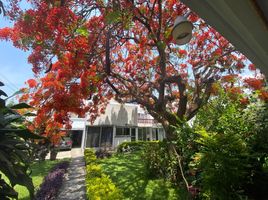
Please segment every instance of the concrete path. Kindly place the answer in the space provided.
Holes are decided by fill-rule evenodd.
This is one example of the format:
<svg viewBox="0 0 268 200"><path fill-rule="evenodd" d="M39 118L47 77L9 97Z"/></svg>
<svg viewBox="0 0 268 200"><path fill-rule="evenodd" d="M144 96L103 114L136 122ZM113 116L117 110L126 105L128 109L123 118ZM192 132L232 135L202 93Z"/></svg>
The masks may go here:
<svg viewBox="0 0 268 200"><path fill-rule="evenodd" d="M59 151L57 154L57 159L70 158L71 158L71 150L67 150L69 151ZM48 155L46 157L47 160L50 159L50 153L48 153Z"/></svg>
<svg viewBox="0 0 268 200"><path fill-rule="evenodd" d="M85 177L85 164L83 154L80 148L76 149L72 149L71 152L71 157L72 157L70 165L66 174L65 177L64 183L59 193L57 200L86 200L86 196Z"/></svg>

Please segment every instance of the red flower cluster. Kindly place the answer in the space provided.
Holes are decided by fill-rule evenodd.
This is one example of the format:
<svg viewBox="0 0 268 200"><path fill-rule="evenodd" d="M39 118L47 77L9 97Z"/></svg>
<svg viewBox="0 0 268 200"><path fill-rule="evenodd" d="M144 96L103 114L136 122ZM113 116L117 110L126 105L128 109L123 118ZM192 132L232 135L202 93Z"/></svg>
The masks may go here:
<svg viewBox="0 0 268 200"><path fill-rule="evenodd" d="M246 78L244 81L247 86L255 90L260 90L263 86L263 81L262 79L254 78Z"/></svg>

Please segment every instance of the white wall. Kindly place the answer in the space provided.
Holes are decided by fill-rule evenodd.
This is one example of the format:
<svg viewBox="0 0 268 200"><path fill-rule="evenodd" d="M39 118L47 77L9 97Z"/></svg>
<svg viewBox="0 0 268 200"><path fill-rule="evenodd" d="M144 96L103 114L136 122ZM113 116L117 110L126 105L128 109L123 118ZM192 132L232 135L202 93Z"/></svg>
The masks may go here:
<svg viewBox="0 0 268 200"><path fill-rule="evenodd" d="M121 104L113 102L113 103L108 104L104 114L103 114L95 120L94 124L92 125L105 125L128 126L137 126L137 121L138 121L137 117L138 115L137 113L138 109L137 105L133 104ZM87 125L91 125L88 123L87 121Z"/></svg>

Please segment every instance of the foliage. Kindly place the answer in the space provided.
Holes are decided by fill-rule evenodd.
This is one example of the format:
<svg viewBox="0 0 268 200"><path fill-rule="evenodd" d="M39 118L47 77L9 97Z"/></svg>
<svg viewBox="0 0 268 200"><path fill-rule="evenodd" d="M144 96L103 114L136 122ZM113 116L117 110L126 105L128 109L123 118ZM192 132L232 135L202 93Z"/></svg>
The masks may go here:
<svg viewBox="0 0 268 200"><path fill-rule="evenodd" d="M112 97L121 102L135 101L145 107L153 117L165 127L168 138L173 138L173 132L168 130L168 126L177 124L176 114L180 119L189 120L193 118L202 105L206 103L212 94L217 94L218 87L217 82L224 88L240 98L243 91L237 82L240 78L238 75L250 62L242 55L222 36L192 12L190 12L189 20L194 23L193 38L187 46L179 47L171 37L171 28L176 17L188 13L189 9L179 1L153 1L149 0L137 1L121 0L117 2L112 1L86 0L44 1L36 0L27 2L32 5L24 11L18 4L23 0L10 1L10 8L7 12L8 16L14 21L14 27L0 29L0 39L11 40L15 46L21 49L32 51L29 60L38 78L28 80L28 92L21 99L28 99L32 105L39 109L34 124L47 135L54 134L49 130L64 124L69 125L70 112L82 115L90 113L92 122L99 114L104 112L108 102ZM244 81L247 87L260 91L260 96L267 97L267 91L264 87L264 81L262 76L257 74L251 81ZM91 103L85 103L84 99L91 99ZM45 127L42 122L48 123ZM252 65L250 69L255 69Z"/></svg>
<svg viewBox="0 0 268 200"><path fill-rule="evenodd" d="M96 151L95 154L97 158L108 158L112 156L112 154L109 150L105 149L100 149Z"/></svg>
<svg viewBox="0 0 268 200"><path fill-rule="evenodd" d="M67 161L63 161L65 162L62 162L53 167L51 171L49 173L44 179L43 183L41 184L39 189L36 194L35 199L38 200L50 199L49 200L57 199L57 194L59 190L63 183L64 178L64 174L65 174L69 165L69 162Z"/></svg>
<svg viewBox="0 0 268 200"><path fill-rule="evenodd" d="M154 143L158 143L158 141L132 141L130 142L125 142L121 143L118 147L117 145L117 151L118 153L131 152L135 151L144 150L144 148L147 148L145 147L151 144L153 145Z"/></svg>
<svg viewBox="0 0 268 200"><path fill-rule="evenodd" d="M199 152L195 154L194 160L197 165L196 167L202 170L200 175L201 181L202 194L205 199L219 199L223 200L232 199L237 199L239 198L237 194L240 189L241 191L241 184L244 180L244 178L247 174L248 154L248 148L246 144L241 135L233 133L229 134L215 133L209 133L204 130L199 132L200 137L197 141L201 146Z"/></svg>
<svg viewBox="0 0 268 200"><path fill-rule="evenodd" d="M167 141L163 141L165 142L160 142L152 144L146 146L145 151L144 149L143 159L145 162L146 167L148 171L149 176L153 177L164 178L167 180L176 180L176 177L178 173L177 168L177 163L176 159L173 155L169 153L168 145Z"/></svg>
<svg viewBox="0 0 268 200"><path fill-rule="evenodd" d="M135 151L124 154L116 154L110 158L101 159L99 162L101 165L104 172L109 175L112 180L116 185L122 192L124 196L123 200L124 199L143 200L153 199L154 200L161 200L165 199L169 200L182 199L187 199L187 191L185 191L183 187L174 186L173 184L168 181L161 178L160 179L152 178L148 177L147 169L142 155L142 151Z"/></svg>
<svg viewBox="0 0 268 200"><path fill-rule="evenodd" d="M230 96L222 93L219 97L214 99L199 112L194 123L194 127L199 137L195 140L199 146L189 167L196 173L196 185L201 188L201 195L206 199L236 199L248 196L254 199L264 199L268 196L266 191L268 174L265 168L266 159L268 154L267 143L267 105L253 99L256 103L251 103L246 107L234 100L230 99Z"/></svg>
<svg viewBox="0 0 268 200"><path fill-rule="evenodd" d="M7 199L17 197L17 193L14 191L13 187L17 184L25 186L29 190L31 198L33 197L34 187L31 179L29 175L29 165L31 160L32 150L32 146L28 139L40 139L40 136L34 134L29 131L23 124L24 118L14 110L17 109L22 109L30 107L26 104L22 103L10 106L6 106L6 102L1 96L8 96L0 89L0 152L0 172L4 174L9 180L10 186L6 181L2 179L0 174L0 199ZM0 86L4 85L1 81Z"/></svg>
<svg viewBox="0 0 268 200"><path fill-rule="evenodd" d="M244 116L249 124L251 124L252 131L251 134L246 135L247 139L247 142L250 147L250 166L248 176L248 181L245 187L246 193L251 197L257 199L268 199L268 193L266 188L268 187L268 149L267 145L268 141L268 103L264 104L259 102L253 104L245 111Z"/></svg>
<svg viewBox="0 0 268 200"><path fill-rule="evenodd" d="M122 195L120 190L116 188L116 187L108 176L103 173L101 169L101 166L96 163L97 158L96 157L94 151L90 149L85 149L84 155L85 153L86 169L86 188L87 198L89 199L98 200L96 199L118 200L122 199Z"/></svg>
<svg viewBox="0 0 268 200"><path fill-rule="evenodd" d="M97 158L96 159L95 152L91 149L85 149L84 151L85 161L86 165L88 165L92 162L95 162Z"/></svg>

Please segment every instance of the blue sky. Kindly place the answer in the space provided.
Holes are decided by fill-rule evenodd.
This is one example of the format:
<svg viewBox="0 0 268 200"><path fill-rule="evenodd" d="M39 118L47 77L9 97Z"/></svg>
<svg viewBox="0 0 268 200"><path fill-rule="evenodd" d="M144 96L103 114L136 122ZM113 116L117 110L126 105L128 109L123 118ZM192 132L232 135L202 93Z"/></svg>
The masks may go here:
<svg viewBox="0 0 268 200"><path fill-rule="evenodd" d="M21 88L25 86L25 81L33 77L33 73L31 69L31 65L28 63L27 58L29 54L29 52L25 52L14 47L13 46L11 42L0 41L0 79L5 85L5 87L1 88L9 95L10 95L17 91ZM1 15L0 18L0 28L1 28L12 25Z"/></svg>

